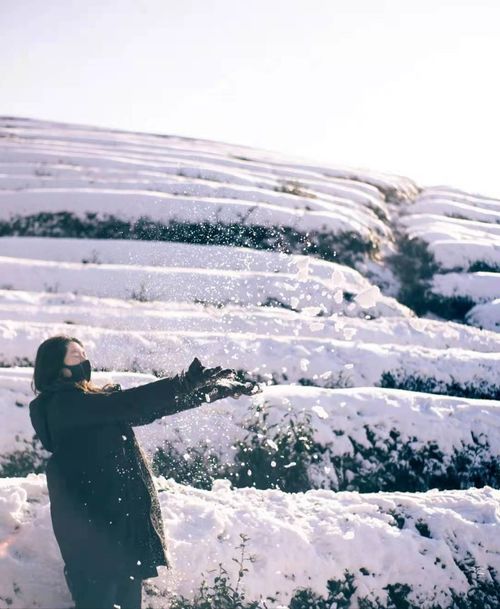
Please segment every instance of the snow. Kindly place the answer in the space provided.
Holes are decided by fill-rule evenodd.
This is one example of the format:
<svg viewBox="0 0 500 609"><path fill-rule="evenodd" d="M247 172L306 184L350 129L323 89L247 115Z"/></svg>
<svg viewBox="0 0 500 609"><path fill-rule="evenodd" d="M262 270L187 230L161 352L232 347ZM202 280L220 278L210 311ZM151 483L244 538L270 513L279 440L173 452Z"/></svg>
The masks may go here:
<svg viewBox="0 0 500 609"><path fill-rule="evenodd" d="M426 242L435 259L443 270L459 269L467 271L473 263L481 261L495 267L500 267L500 223L496 224L453 218L445 218L436 214L412 214L401 217L401 221L407 228L407 233L410 238L418 237Z"/></svg>
<svg viewBox="0 0 500 609"><path fill-rule="evenodd" d="M465 593L469 588L466 576L458 565L467 555L473 558L478 570L500 569L500 537L494 533L500 522L500 491L490 488L420 493L380 493L366 494L312 490L305 493L284 493L277 490L233 489L223 480L218 480L211 490L202 490L178 484L171 479L156 478L173 568L172 574L159 567L159 577L154 580L156 595L144 593L148 606L157 609L165 605L160 593L176 593L191 599L204 574L212 581L219 562L225 564L232 582L237 579L237 566L231 559L240 557L241 534L247 535L246 555L255 558L241 585L248 599L258 599L279 592L279 603L286 604L297 587L309 587L318 594L326 595L326 580L342 579L345 569L354 574L358 597L386 599L386 585L404 582L413 588L409 599L423 607L450 601L450 591ZM3 576L0 582L0 597L11 599L11 608L38 606L45 607L66 606L72 601L60 577L63 565L52 530L45 474L30 474L25 478L0 479L0 528L3 541L1 555ZM430 537L422 535L417 526L421 520L428 526ZM393 513L405 518L403 527L398 529Z"/></svg>
<svg viewBox="0 0 500 609"><path fill-rule="evenodd" d="M126 241L114 239L90 239L2 236L0 240L0 255L7 257L64 262L104 264L166 267L208 269L278 273L286 275L297 275L302 265L309 265L312 275L326 281L332 278L332 287L341 286L347 290L357 291L369 287L370 283L356 270L336 263L299 255L292 255L232 246L230 258L225 246L149 241Z"/></svg>
<svg viewBox="0 0 500 609"><path fill-rule="evenodd" d="M495 299L486 303L481 303L476 305L469 310L466 315L467 323L485 329L498 332L500 331L500 298L495 298Z"/></svg>
<svg viewBox="0 0 500 609"><path fill-rule="evenodd" d="M454 273L438 274L434 275L431 285L432 292L438 295L448 297L467 297L477 303L491 301L500 294L500 273L478 271L470 273Z"/></svg>
<svg viewBox="0 0 500 609"><path fill-rule="evenodd" d="M378 286L372 286L356 295L354 300L359 303L362 307L367 308L374 307L381 293Z"/></svg>

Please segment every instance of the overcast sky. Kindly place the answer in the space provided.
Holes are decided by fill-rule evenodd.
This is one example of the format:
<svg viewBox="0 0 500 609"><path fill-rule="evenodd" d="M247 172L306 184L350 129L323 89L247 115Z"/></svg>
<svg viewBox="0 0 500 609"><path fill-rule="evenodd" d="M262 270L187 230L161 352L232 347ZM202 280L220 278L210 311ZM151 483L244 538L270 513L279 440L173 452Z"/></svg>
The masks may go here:
<svg viewBox="0 0 500 609"><path fill-rule="evenodd" d="M0 114L203 138L258 147L327 163L361 167L407 175L423 185L446 184L500 197L499 145L500 139L500 80L497 73L500 54L500 2L493 0L0 0Z"/></svg>

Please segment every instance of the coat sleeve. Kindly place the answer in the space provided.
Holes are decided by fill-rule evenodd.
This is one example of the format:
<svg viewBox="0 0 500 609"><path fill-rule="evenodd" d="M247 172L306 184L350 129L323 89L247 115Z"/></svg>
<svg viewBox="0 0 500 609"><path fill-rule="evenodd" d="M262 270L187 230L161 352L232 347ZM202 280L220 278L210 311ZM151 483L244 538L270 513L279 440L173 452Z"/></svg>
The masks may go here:
<svg viewBox="0 0 500 609"><path fill-rule="evenodd" d="M56 415L58 431L94 425L122 422L134 426L138 426L148 424L159 418L199 405L202 401L186 401L184 388L181 376L177 374L173 377L167 377L125 390L119 390L108 393L86 393L79 391L74 391L64 397L61 404L61 409Z"/></svg>

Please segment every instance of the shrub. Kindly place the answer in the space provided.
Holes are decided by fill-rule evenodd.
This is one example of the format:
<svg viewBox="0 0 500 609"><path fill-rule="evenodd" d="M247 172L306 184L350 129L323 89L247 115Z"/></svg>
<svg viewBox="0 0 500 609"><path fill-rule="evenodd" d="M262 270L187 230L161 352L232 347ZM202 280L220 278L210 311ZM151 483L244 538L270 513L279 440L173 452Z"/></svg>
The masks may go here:
<svg viewBox="0 0 500 609"><path fill-rule="evenodd" d="M478 260L471 263L468 268L466 272L493 272L500 273L500 265L494 264L482 260Z"/></svg>
<svg viewBox="0 0 500 609"><path fill-rule="evenodd" d="M50 454L43 449L39 439L34 435L31 441L25 441L26 447L8 454L2 455L2 460L0 464L0 477L10 478L19 477L25 477L30 473L45 473L46 467Z"/></svg>
<svg viewBox="0 0 500 609"><path fill-rule="evenodd" d="M439 266L427 246L426 242L417 238L409 238L408 235L396 232L396 241L397 253L388 256L386 260L399 279L401 284L398 295L398 300L415 311L419 315L426 313L429 309L427 289L434 274L440 270Z"/></svg>
<svg viewBox="0 0 500 609"><path fill-rule="evenodd" d="M258 418L246 423L247 435L233 446L237 450L233 463L222 463L219 456L205 444L187 449L182 456L169 442L157 450L152 461L155 474L173 478L178 482L209 490L215 478L228 478L234 487L253 487L261 489L279 489L285 492L303 492L315 488L325 488L331 490L368 492L389 491L424 492L431 488L446 489L463 489L488 485L500 489L500 463L493 453L486 437L472 434L472 442L454 448L452 454L444 454L435 442L422 443L417 437L403 438L398 430L393 428L381 437L380 433L365 424L366 441L361 442L348 435L353 454L334 454L333 447L314 442L309 413L305 413L304 420L295 422L287 412L279 424L267 425L267 411L260 406L257 411ZM345 435L343 430L333 430L336 435ZM332 471L332 475L325 475L326 470Z"/></svg>
<svg viewBox="0 0 500 609"><path fill-rule="evenodd" d="M242 550L240 559L232 558L238 565L238 576L234 589L229 580L227 571L220 562L219 565L219 573L214 579L210 586L204 577L199 590L195 595L194 601L191 601L182 595L173 599L169 605L169 609L258 609L263 607L260 601L245 601L245 596L244 592L238 589L244 574L249 571L244 565L245 558L244 554L245 544L249 537L242 533L239 533L242 541L238 547ZM249 556L248 561L254 562L255 556ZM271 600L276 600L270 597L266 597ZM268 606L264 602L264 607Z"/></svg>
<svg viewBox="0 0 500 609"><path fill-rule="evenodd" d="M374 234L367 240L354 231L335 233L328 231L326 225L322 231L318 230L305 233L283 225L270 226L246 225L243 217L237 222L230 224L206 221L197 223L179 222L171 219L166 225L143 215L134 222L123 220L114 215L104 214L99 216L94 212L86 212L84 217L80 217L71 212L41 212L27 216L16 215L5 221L0 221L0 236L9 235L108 239L150 240L202 244L225 245L300 254L309 254L322 259L338 262L353 267L366 256L376 257L379 251L379 241Z"/></svg>
<svg viewBox="0 0 500 609"><path fill-rule="evenodd" d="M304 421L294 421L289 412L285 413L283 420L272 425L267 425L268 411L259 404L256 409L257 420L252 419L247 425L248 432L245 438L236 443L237 451L234 458L236 471L232 469L226 475L236 487L246 487L251 486L261 489L275 488L288 492L304 492L312 487L309 477L310 465L320 460L320 455L326 451L324 447L314 441L312 428L310 422L310 413L304 413ZM275 434L270 433L275 428Z"/></svg>
<svg viewBox="0 0 500 609"><path fill-rule="evenodd" d="M252 486L261 489L275 488L288 492L308 491L312 487L308 472L311 464L318 461L326 449L313 441L313 432L310 422L310 414L306 413L306 422L293 421L287 412L282 423L267 426L268 412L259 404L256 409L257 419L251 418L245 427L249 431L243 440L238 440L234 446L236 450L233 464L221 463L220 458L205 444L190 448L182 455L167 441L163 447L157 449L153 457L152 466L155 474L173 478L179 483L192 485L198 488L210 489L215 478L228 478L234 486L239 488ZM269 430L277 427L276 433L269 435Z"/></svg>
<svg viewBox="0 0 500 609"><path fill-rule="evenodd" d="M387 371L382 373L379 386L386 388L396 388L411 391L438 394L443 394L452 396L482 399L500 399L500 385L491 385L484 379L471 382L460 383L452 377L452 381L449 383L439 381L432 377L424 377L413 374L408 374L402 369L395 371Z"/></svg>
<svg viewBox="0 0 500 609"><path fill-rule="evenodd" d="M476 305L476 302L468 296L460 296L460 295L449 297L440 295L432 292L430 288L426 288L424 296L426 301L428 310L445 319L458 322L463 323L469 310Z"/></svg>
<svg viewBox="0 0 500 609"><path fill-rule="evenodd" d="M157 448L152 459L152 470L155 475L175 479L176 482L202 489L210 490L214 480L225 476L227 466L221 463L217 455L211 452L211 448L204 442L196 447L187 447L183 455L176 449L170 441L165 441L162 447Z"/></svg>

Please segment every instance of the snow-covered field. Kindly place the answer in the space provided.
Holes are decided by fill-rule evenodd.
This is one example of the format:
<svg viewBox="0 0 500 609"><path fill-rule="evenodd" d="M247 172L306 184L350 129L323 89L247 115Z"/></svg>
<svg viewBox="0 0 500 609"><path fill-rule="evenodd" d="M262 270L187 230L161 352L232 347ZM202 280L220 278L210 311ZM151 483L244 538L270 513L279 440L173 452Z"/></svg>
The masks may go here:
<svg viewBox="0 0 500 609"><path fill-rule="evenodd" d="M155 469L175 571L145 583L145 607L160 609L171 592L192 598L203 577L220 562L235 577L240 533L249 535L249 552L257 556L240 584L248 599L267 599L268 607L309 607L500 607L500 536L500 394L500 201L443 187L421 188L409 179L360 169L307 165L282 155L210 141L125 132L27 119L0 118L0 417L0 586L0 607L70 607L71 600L63 578L61 558L52 532L44 468L48 456L33 433L28 414L34 358L38 345L52 334L67 333L83 340L98 382L119 382L125 388L182 370L197 355L204 365L238 368L264 384L259 396L221 400L135 429ZM240 460L249 446L263 457L259 472ZM297 597L303 588L327 600L313 604ZM303 434L292 442L293 429Z"/></svg>

